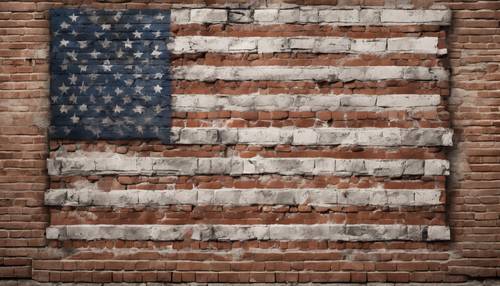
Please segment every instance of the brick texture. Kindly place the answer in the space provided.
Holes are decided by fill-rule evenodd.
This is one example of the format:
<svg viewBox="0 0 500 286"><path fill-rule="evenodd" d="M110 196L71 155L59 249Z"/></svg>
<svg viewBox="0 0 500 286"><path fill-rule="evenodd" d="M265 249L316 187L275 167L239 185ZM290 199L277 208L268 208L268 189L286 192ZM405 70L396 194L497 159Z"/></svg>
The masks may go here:
<svg viewBox="0 0 500 286"><path fill-rule="evenodd" d="M421 87L430 91L426 105L438 105L431 95L445 93L449 113L440 110L412 114L423 128L443 128L450 122L454 130L454 147L447 147L450 176L444 181L448 166L433 166L443 160L440 147L430 147L423 151L407 148L402 151L432 163L428 169L422 162L420 173L436 174L403 184L396 181L384 182L394 189L412 188L412 184L446 190L436 201L446 201L446 206L436 206L433 212L419 212L415 200L408 206L411 216L403 219L398 212L373 213L369 206L354 206L342 216L325 217L328 210L309 206L264 206L261 210L244 204L226 208L219 206L179 206L163 209L161 214L186 221L203 219L216 222L224 219L256 224L280 218L293 223L328 220L337 223L365 223L413 219L414 224L449 224L452 241L430 241L443 235L434 228L426 229L422 241L342 242L316 240L300 241L215 241L193 240L180 241L76 240L47 240L45 230L51 222L93 223L100 221L125 223L132 218L145 224L156 221L158 213L145 209L121 209L115 212L111 205L94 213L84 209L75 211L68 207L49 209L44 203L44 192L49 188L63 188L64 180L76 181L79 175L49 182L46 161L50 151L63 145L67 150L91 152L111 148L117 153L162 152L190 154L194 157L211 157L222 150L217 145L198 150L182 147L172 150L163 150L159 147L97 143L50 142L46 136L49 119L48 9L65 6L60 2L0 2L0 280L1 285L35 285L41 283L72 282L112 283L169 282L231 283L386 282L390 283L425 282L435 285L442 282L468 283L473 285L498 283L500 272L500 67L500 1L366 0L300 0L280 1L270 0L270 4L284 2L302 5L355 5L371 9L360 14L347 9L348 18L367 22L379 7L428 7L436 2L451 8L451 22L446 36L421 48L437 53L446 46L451 74L450 88L423 82L363 87L358 89L406 94ZM317 120L340 119L339 128L365 127L378 120L378 127L410 127L407 114L395 112L386 114L365 112L356 114L339 110L315 112L315 102L308 102L310 110L257 112L244 110L231 112L217 111L215 106L199 112L176 112L173 117L175 127L201 127L206 120L224 119L230 122L229 127L257 126L264 119L276 126L290 125L298 128L313 127ZM155 180L134 176L103 177L90 178L103 190L126 188L163 189L167 186L208 188L293 188L300 183L312 188L335 184L350 184L358 188L370 188L379 182L367 180L344 182L329 182L320 176L314 182L284 181L279 178L239 180L220 175L201 174L191 179L165 177ZM190 14L177 12L178 22L193 21L189 26L173 28L180 35L188 35L193 26L216 22L223 17L237 23L249 23L249 15L232 11L216 17L209 10L201 9ZM170 8L171 2L145 4L141 1L72 1L67 7L123 8ZM275 15L263 10L254 15L258 21L278 23L294 17L310 20L309 16L293 12ZM274 151L237 147L228 151L237 151L250 157L267 152L292 151L290 145L283 145L280 138L271 142ZM225 82L226 88L237 94L251 94L260 88L259 84L247 83L240 85ZM213 88L213 83L194 83L178 82L175 91L203 91ZM402 31L373 27L362 33L364 38L385 38ZM410 23L403 32L434 36L439 29L432 24L421 30ZM216 66L224 66L241 60L236 56L202 59ZM332 83L314 83L319 86L297 86L299 96L312 88L338 88ZM411 22L415 17L426 18L435 24L449 16L443 14L438 17L411 14L403 19ZM419 65L421 61L431 62L436 59L409 56L402 65ZM401 51L419 42L402 43L395 40L386 48ZM245 31L223 29L215 25L214 34L237 36ZM317 31L305 24L313 36L337 36L334 30ZM353 47L361 51L378 47L375 42L359 42ZM342 21L343 15L320 14L322 21ZM443 138L421 138L422 142L449 142L449 134L442 133ZM355 151L368 158L379 152L357 146ZM397 15L385 10L379 21L398 21ZM210 5L247 3L247 1L215 1ZM186 134L179 136L187 144L199 140ZM267 87L276 91L285 90L287 82ZM307 59L290 59L293 65L308 65ZM172 59L174 66L191 59L180 56ZM322 54L319 59L334 63L339 60ZM254 59L259 63L284 60L272 58ZM385 104L399 106L396 98L387 98ZM191 0L190 3L205 5L205 1ZM265 35L266 30L258 31L253 36ZM191 106L190 102L179 102L180 106ZM370 108L379 108L373 102Z"/></svg>

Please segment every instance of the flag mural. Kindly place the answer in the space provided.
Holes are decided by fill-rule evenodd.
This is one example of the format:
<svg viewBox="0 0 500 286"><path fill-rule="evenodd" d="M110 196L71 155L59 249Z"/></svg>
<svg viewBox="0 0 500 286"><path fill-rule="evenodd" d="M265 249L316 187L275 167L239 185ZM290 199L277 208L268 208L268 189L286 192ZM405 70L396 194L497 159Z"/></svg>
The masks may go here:
<svg viewBox="0 0 500 286"><path fill-rule="evenodd" d="M51 210L51 224L47 229L47 239L58 241L218 241L348 241L355 242L448 240L450 236L444 213L445 195L444 182L450 168L442 147L452 146L452 131L448 127L445 108L448 74L442 60L446 52L442 27L449 24L451 14L445 9L410 10L377 8L347 9L326 6L285 8L174 8L170 10L102 10L56 9L51 14L52 45L51 50L51 137L54 147L47 162L51 183L44 199Z"/></svg>

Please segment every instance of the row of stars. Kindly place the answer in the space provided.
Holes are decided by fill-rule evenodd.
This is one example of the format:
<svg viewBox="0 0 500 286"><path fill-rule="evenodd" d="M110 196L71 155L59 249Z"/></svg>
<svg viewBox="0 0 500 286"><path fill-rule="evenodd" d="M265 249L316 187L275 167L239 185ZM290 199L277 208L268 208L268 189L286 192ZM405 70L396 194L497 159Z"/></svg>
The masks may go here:
<svg viewBox="0 0 500 286"><path fill-rule="evenodd" d="M94 23L98 23L99 19L101 17L94 14L89 16L88 16L90 21ZM123 15L122 12L119 11L113 16L112 17L115 22L121 21L120 20ZM153 17L156 21L161 21L165 19L165 15L159 13ZM68 16L71 22L75 23L78 19L80 16L73 13L74 14ZM144 16L140 11L139 14L135 15L134 17L136 21L143 21L144 17ZM60 25L62 29L66 29L69 28L70 24L69 24L64 21ZM102 24L104 25L108 25L110 28L110 24ZM131 25L128 22L127 25Z"/></svg>
<svg viewBox="0 0 500 286"><path fill-rule="evenodd" d="M66 86L64 82L58 87L58 88L61 94L67 94L69 89L71 88L70 86ZM85 82L81 82L83 83L77 87L80 89L80 93L85 93L89 87L85 85ZM158 84L152 87L155 93L160 93L163 89L163 87ZM135 86L134 88L136 93L140 93L145 88L142 86ZM123 93L123 90L118 87L114 90L117 96ZM101 89L101 93L102 91L102 87L100 87ZM74 79L73 77L71 80Z"/></svg>

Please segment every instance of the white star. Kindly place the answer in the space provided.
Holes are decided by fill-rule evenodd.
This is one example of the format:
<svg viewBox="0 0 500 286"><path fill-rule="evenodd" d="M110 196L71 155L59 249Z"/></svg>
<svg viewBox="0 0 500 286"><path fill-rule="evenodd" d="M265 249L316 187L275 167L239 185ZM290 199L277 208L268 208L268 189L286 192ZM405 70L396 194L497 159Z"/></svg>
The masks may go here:
<svg viewBox="0 0 500 286"><path fill-rule="evenodd" d="M97 59L98 55L102 54L94 49L90 54L93 59Z"/></svg>
<svg viewBox="0 0 500 286"><path fill-rule="evenodd" d="M88 45L87 41L78 41L80 49L86 48Z"/></svg>
<svg viewBox="0 0 500 286"><path fill-rule="evenodd" d="M104 33L100 32L94 32L94 34L96 38L100 38Z"/></svg>
<svg viewBox="0 0 500 286"><path fill-rule="evenodd" d="M127 86L131 86L133 84L133 80L129 79L128 79L124 81Z"/></svg>
<svg viewBox="0 0 500 286"><path fill-rule="evenodd" d="M139 21L142 21L144 17L140 11L139 14L135 16L135 19Z"/></svg>
<svg viewBox="0 0 500 286"><path fill-rule="evenodd" d="M114 88L116 89L114 90L116 94L117 95L121 95L119 94L123 93L123 89L122 91L121 89L117 87L118 88Z"/></svg>
<svg viewBox="0 0 500 286"><path fill-rule="evenodd" d="M142 33L137 31L136 29L133 33L133 34L135 38L139 38L139 40L142 36Z"/></svg>
<svg viewBox="0 0 500 286"><path fill-rule="evenodd" d="M78 16L73 13L73 14L68 17L70 18L72 22L76 22L79 16Z"/></svg>
<svg viewBox="0 0 500 286"><path fill-rule="evenodd" d="M116 52L116 57L119 58L121 58L123 55L124 54L121 48Z"/></svg>
<svg viewBox="0 0 500 286"><path fill-rule="evenodd" d="M96 99L94 95L91 95L89 100L90 100L91 103L96 103Z"/></svg>
<svg viewBox="0 0 500 286"><path fill-rule="evenodd" d="M154 86L154 89L155 93L160 93L161 92L163 88L159 85L157 84L158 85Z"/></svg>
<svg viewBox="0 0 500 286"><path fill-rule="evenodd" d="M67 23L63 21L60 25L61 29L66 29L70 27L71 26Z"/></svg>
<svg viewBox="0 0 500 286"><path fill-rule="evenodd" d="M67 91L69 90L69 87L65 86L65 85L63 82L62 84L59 88L59 89L63 95L64 94L68 92Z"/></svg>
<svg viewBox="0 0 500 286"><path fill-rule="evenodd" d="M98 22L99 16L95 15L91 15L90 17L89 15L89 18L91 22L96 23Z"/></svg>
<svg viewBox="0 0 500 286"><path fill-rule="evenodd" d="M72 30L71 34L76 37L79 33L74 30Z"/></svg>
<svg viewBox="0 0 500 286"><path fill-rule="evenodd" d="M161 113L163 110L163 109L159 104L155 106L154 109L157 114Z"/></svg>
<svg viewBox="0 0 500 286"><path fill-rule="evenodd" d="M65 105L61 105L59 111L61 113L67 113L69 111L69 107Z"/></svg>
<svg viewBox="0 0 500 286"><path fill-rule="evenodd" d="M127 30L131 28L132 27L131 24L127 23L123 26L127 29Z"/></svg>
<svg viewBox="0 0 500 286"><path fill-rule="evenodd" d="M136 58L140 58L143 54L144 53L138 51L134 53L134 57Z"/></svg>
<svg viewBox="0 0 500 286"><path fill-rule="evenodd" d="M77 117L74 113L73 116L72 115L71 119L73 123L74 124L78 123L80 119L81 118Z"/></svg>
<svg viewBox="0 0 500 286"><path fill-rule="evenodd" d="M64 39L62 39L59 46L62 47L62 46L67 47L67 46L69 43L70 42Z"/></svg>
<svg viewBox="0 0 500 286"><path fill-rule="evenodd" d="M65 64L61 64L60 67L62 71L67 70L68 66Z"/></svg>
<svg viewBox="0 0 500 286"><path fill-rule="evenodd" d="M152 97L148 95L143 96L141 98L146 102L148 102L152 100Z"/></svg>
<svg viewBox="0 0 500 286"><path fill-rule="evenodd" d="M122 13L121 12L117 12L113 17L113 18L115 21L119 21L122 16Z"/></svg>
<svg viewBox="0 0 500 286"><path fill-rule="evenodd" d="M68 128L66 125L63 129L65 134L67 135L68 134L71 132L71 128Z"/></svg>
<svg viewBox="0 0 500 286"><path fill-rule="evenodd" d="M113 75L114 79L117 80L121 79L122 74L121 73L117 73Z"/></svg>
<svg viewBox="0 0 500 286"><path fill-rule="evenodd" d="M138 105L134 107L133 111L136 113L142 114L144 111L144 107L140 105Z"/></svg>
<svg viewBox="0 0 500 286"><path fill-rule="evenodd" d="M79 110L82 112L84 112L88 110L88 108L86 104L83 104L79 106Z"/></svg>
<svg viewBox="0 0 500 286"><path fill-rule="evenodd" d="M74 104L76 104L77 100L77 96L74 94L73 94L69 97L69 101Z"/></svg>
<svg viewBox="0 0 500 286"><path fill-rule="evenodd" d="M137 93L141 93L144 87L142 86L135 86L135 92Z"/></svg>
<svg viewBox="0 0 500 286"><path fill-rule="evenodd" d="M105 38L104 41L101 41L101 44L103 48L108 48L112 42Z"/></svg>
<svg viewBox="0 0 500 286"><path fill-rule="evenodd" d="M87 70L87 65L80 65L78 66L80 70L80 72L86 72Z"/></svg>
<svg viewBox="0 0 500 286"><path fill-rule="evenodd" d="M82 93L86 92L89 87L87 85L86 87L83 81L80 87L79 86L80 92L81 93Z"/></svg>
<svg viewBox="0 0 500 286"><path fill-rule="evenodd" d="M115 105L113 112L116 113L120 113L123 111L123 107L122 109L119 105Z"/></svg>
<svg viewBox="0 0 500 286"><path fill-rule="evenodd" d="M108 93L107 95L103 96L104 102L107 103L111 102L112 98Z"/></svg>
<svg viewBox="0 0 500 286"><path fill-rule="evenodd" d="M159 47L157 46L155 46L155 48L153 52L150 54L152 54L154 58L157 58L163 53L158 50Z"/></svg>
<svg viewBox="0 0 500 286"><path fill-rule="evenodd" d="M77 54L74 50L70 52L67 52L67 55L72 59L70 60L77 61Z"/></svg>
<svg viewBox="0 0 500 286"><path fill-rule="evenodd" d="M163 75L160 73L155 73L154 78L155 79L161 79Z"/></svg>
<svg viewBox="0 0 500 286"><path fill-rule="evenodd" d="M123 104L126 104L131 102L131 97L129 96L125 96L121 99L123 100Z"/></svg>
<svg viewBox="0 0 500 286"><path fill-rule="evenodd" d="M127 37L127 39L124 43L124 47L127 48L132 48L132 41L130 41Z"/></svg>
<svg viewBox="0 0 500 286"><path fill-rule="evenodd" d="M143 134L144 132L144 127L142 126L137 126L136 128L139 133Z"/></svg>
<svg viewBox="0 0 500 286"><path fill-rule="evenodd" d="M57 96L51 96L51 99L52 103L57 103L59 99L59 97Z"/></svg>
<svg viewBox="0 0 500 286"><path fill-rule="evenodd" d="M103 65L102 66L104 71L111 71L112 65L111 65L109 60L105 60Z"/></svg>
<svg viewBox="0 0 500 286"><path fill-rule="evenodd" d="M164 19L165 17L165 16L159 13L159 14L154 17L155 20L159 20L160 21Z"/></svg>
<svg viewBox="0 0 500 286"><path fill-rule="evenodd" d="M99 75L93 72L90 74L89 73L89 77L91 81L95 81L97 78L98 76Z"/></svg>
<svg viewBox="0 0 500 286"><path fill-rule="evenodd" d="M110 24L101 24L101 29L104 30L110 30L111 26Z"/></svg>
<svg viewBox="0 0 500 286"><path fill-rule="evenodd" d="M76 74L72 74L71 77L67 78L71 81L69 82L74 85L78 79L75 75Z"/></svg>
<svg viewBox="0 0 500 286"><path fill-rule="evenodd" d="M158 29L157 31L153 33L156 38L160 37L161 33Z"/></svg>
<svg viewBox="0 0 500 286"><path fill-rule="evenodd" d="M98 105L94 107L95 112L98 113L102 112L103 111L103 107Z"/></svg>
<svg viewBox="0 0 500 286"><path fill-rule="evenodd" d="M144 29L150 29L151 28L151 24L145 24L143 28Z"/></svg>

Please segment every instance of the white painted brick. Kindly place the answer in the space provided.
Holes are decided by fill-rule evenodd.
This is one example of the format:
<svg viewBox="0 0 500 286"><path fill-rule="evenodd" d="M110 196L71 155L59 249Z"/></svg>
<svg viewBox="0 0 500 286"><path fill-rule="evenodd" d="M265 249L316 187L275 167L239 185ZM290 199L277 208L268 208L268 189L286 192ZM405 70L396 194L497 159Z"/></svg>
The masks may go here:
<svg viewBox="0 0 500 286"><path fill-rule="evenodd" d="M368 24L372 24L372 25L376 24L380 24L381 20L381 10L379 9L361 9L359 13L360 23Z"/></svg>
<svg viewBox="0 0 500 286"><path fill-rule="evenodd" d="M415 205L437 205L442 204L440 200L441 194L442 196L442 191L440 190L421 190L419 191L415 191L414 194Z"/></svg>
<svg viewBox="0 0 500 286"><path fill-rule="evenodd" d="M316 158L314 164L314 169L310 169L314 175L316 175L331 174L336 173L336 166L337 162L335 159L325 158Z"/></svg>
<svg viewBox="0 0 500 286"><path fill-rule="evenodd" d="M317 23L319 20L319 14L318 9L314 8L306 7L301 7L299 11L299 21L302 23Z"/></svg>
<svg viewBox="0 0 500 286"><path fill-rule="evenodd" d="M299 21L299 10L297 9L280 9L278 13L278 22L281 23L295 23Z"/></svg>
<svg viewBox="0 0 500 286"><path fill-rule="evenodd" d="M351 45L350 50L354 52L369 53L383 52L386 51L386 39L354 39L351 41Z"/></svg>
<svg viewBox="0 0 500 286"><path fill-rule="evenodd" d="M340 99L340 104L343 106L355 106L366 107L375 106L378 97L377 96L369 95L352 95L350 96L341 96Z"/></svg>
<svg viewBox="0 0 500 286"><path fill-rule="evenodd" d="M154 158L153 163L152 170L158 174L165 175L174 175L181 174L190 175L194 175L198 167L198 163L196 158L188 157L177 157L173 158Z"/></svg>
<svg viewBox="0 0 500 286"><path fill-rule="evenodd" d="M182 144L215 144L219 143L219 133L217 129L199 128L195 129L185 128L180 130L180 140L175 143Z"/></svg>
<svg viewBox="0 0 500 286"><path fill-rule="evenodd" d="M423 174L424 170L424 161L420 160L413 159L409 159L403 162L403 174L406 175L419 175Z"/></svg>
<svg viewBox="0 0 500 286"><path fill-rule="evenodd" d="M366 165L365 161L361 159L362 160L354 159L347 159L339 160L341 159L337 160L336 159L335 173L339 174L337 175L349 176L353 174L367 174L369 171L365 165Z"/></svg>
<svg viewBox="0 0 500 286"><path fill-rule="evenodd" d="M387 39L387 50L391 52L400 52L421 53L438 53L438 37L427 37L415 38L403 37L401 38L391 38Z"/></svg>
<svg viewBox="0 0 500 286"><path fill-rule="evenodd" d="M282 52L286 52L290 51L289 43L288 39L284 38L276 38L264 39L260 38L262 39L258 39L258 45L257 43L259 53L269 53Z"/></svg>
<svg viewBox="0 0 500 286"><path fill-rule="evenodd" d="M254 21L258 23L264 23L268 22L272 23L277 22L278 18L279 10L277 9L256 9L254 12Z"/></svg>
<svg viewBox="0 0 500 286"><path fill-rule="evenodd" d="M376 105L383 107L411 107L432 106L440 105L441 99L440 95L436 94L423 94L418 96L410 94L393 94L389 95L380 95L376 97L377 99Z"/></svg>
<svg viewBox="0 0 500 286"><path fill-rule="evenodd" d="M428 226L427 231L427 240L429 241L446 240L450 240L450 231L449 227L445 226L441 226L433 225L432 226Z"/></svg>
<svg viewBox="0 0 500 286"><path fill-rule="evenodd" d="M349 50L350 48L350 41L348 38L332 37L327 37L329 38L319 39L315 41L315 45L313 49L313 52L320 53L332 53L345 52Z"/></svg>
<svg viewBox="0 0 500 286"><path fill-rule="evenodd" d="M96 170L96 165L94 160L89 158L65 158L65 160L59 162L55 162L54 166L58 166L55 164L61 164L59 169L60 171L59 175L63 173L68 175L75 174L86 174L95 170ZM48 174L55 175L59 173L50 173ZM55 172L51 170L50 172Z"/></svg>
<svg viewBox="0 0 500 286"><path fill-rule="evenodd" d="M293 50L312 50L314 47L315 43L315 39L313 38L307 38L303 37L305 38L290 38L289 41L290 48Z"/></svg>
<svg viewBox="0 0 500 286"><path fill-rule="evenodd" d="M234 38L236 39L231 39L231 40L228 46L228 50L231 52L253 52L257 51L257 39L253 38L247 39L249 38L237 38L239 39Z"/></svg>
<svg viewBox="0 0 500 286"><path fill-rule="evenodd" d="M359 22L359 10L319 10L319 22L325 22L329 23L342 22L354 23Z"/></svg>
<svg viewBox="0 0 500 286"><path fill-rule="evenodd" d="M366 167L368 174L371 174L375 176L379 176L398 177L402 176L403 170L404 160L365 160L364 163Z"/></svg>
<svg viewBox="0 0 500 286"><path fill-rule="evenodd" d="M190 14L190 21L196 23L220 23L227 22L228 19L228 15L227 10L223 9L191 9Z"/></svg>
<svg viewBox="0 0 500 286"><path fill-rule="evenodd" d="M413 10L391 9L383 9L381 13L381 19L382 23L388 23L386 22L395 23L438 23L449 24L451 19L451 10Z"/></svg>
<svg viewBox="0 0 500 286"><path fill-rule="evenodd" d="M249 23L253 22L253 19L251 13L252 11L249 9L231 9L229 12L229 21L233 23Z"/></svg>
<svg viewBox="0 0 500 286"><path fill-rule="evenodd" d="M190 19L190 9L172 9L171 12L171 21L177 24L189 23Z"/></svg>
<svg viewBox="0 0 500 286"><path fill-rule="evenodd" d="M301 128L303 129L298 129L294 130L293 135L293 139L292 144L295 145L313 145L317 143L318 143L319 138L318 133L315 129Z"/></svg>
<svg viewBox="0 0 500 286"><path fill-rule="evenodd" d="M445 160L432 159L430 160L426 160L425 163L425 170L424 174L427 176L436 175L449 175L449 170L450 166L449 161Z"/></svg>

